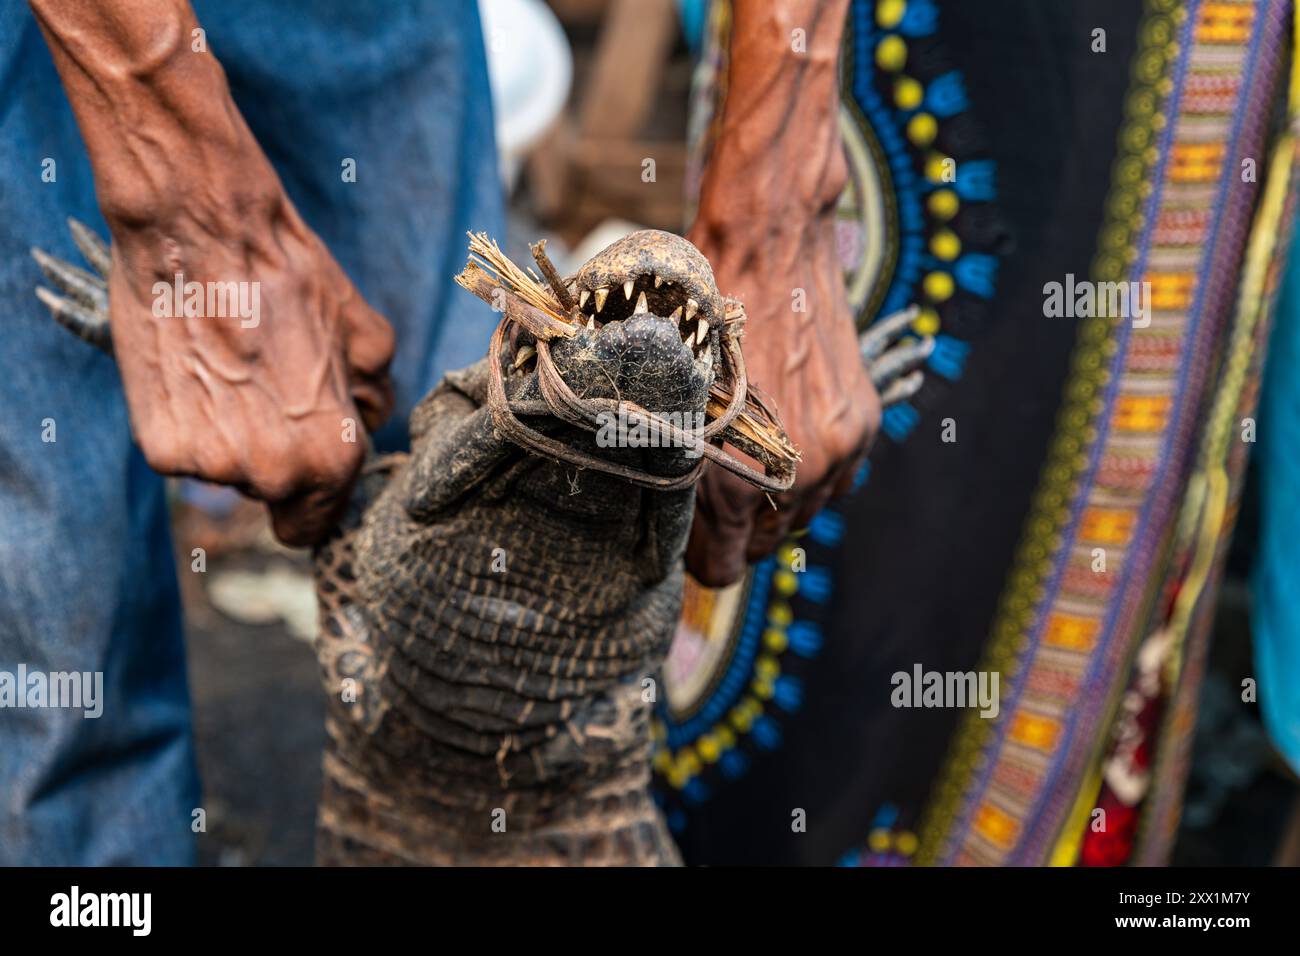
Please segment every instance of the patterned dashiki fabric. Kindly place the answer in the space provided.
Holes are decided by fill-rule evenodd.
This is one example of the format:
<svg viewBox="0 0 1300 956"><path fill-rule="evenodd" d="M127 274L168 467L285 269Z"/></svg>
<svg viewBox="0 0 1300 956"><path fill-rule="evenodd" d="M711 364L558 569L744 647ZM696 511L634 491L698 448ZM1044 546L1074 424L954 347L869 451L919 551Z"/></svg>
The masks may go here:
<svg viewBox="0 0 1300 956"><path fill-rule="evenodd" d="M843 50L841 122L852 176L840 205L840 249L859 326L916 303L915 332L937 338L923 391L886 414L881 437L853 495L826 508L805 532L726 591L689 587L656 718L658 795L688 863L1101 865L1165 862L1177 821L1213 604L1237 508L1271 309L1294 218L1294 143L1285 132L1291 4L1264 0L852 0ZM997 715L953 707L895 706L895 674L997 673ZM726 86L728 2L714 0L693 120L697 160L705 156ZM1136 282L1148 307L1128 319L1048 308L1050 288Z"/></svg>

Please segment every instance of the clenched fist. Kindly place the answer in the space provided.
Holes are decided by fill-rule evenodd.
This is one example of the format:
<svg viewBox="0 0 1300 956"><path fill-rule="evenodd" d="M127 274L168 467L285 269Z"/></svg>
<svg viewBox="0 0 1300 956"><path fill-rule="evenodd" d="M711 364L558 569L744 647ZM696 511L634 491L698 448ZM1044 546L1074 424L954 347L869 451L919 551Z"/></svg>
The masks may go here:
<svg viewBox="0 0 1300 956"><path fill-rule="evenodd" d="M283 194L274 189L240 210L221 205L202 210L186 205L165 221L131 222L106 207L114 238L109 290L110 326L136 438L151 466L163 474L192 476L233 486L270 504L276 535L287 544L310 544L320 539L336 521L366 451L366 429L376 429L391 411L393 398L386 374L394 337L388 323L366 304L317 236L306 227ZM203 291L213 283L235 283L245 308L236 315L186 315L169 303L157 309L159 297L171 298L176 274Z"/></svg>

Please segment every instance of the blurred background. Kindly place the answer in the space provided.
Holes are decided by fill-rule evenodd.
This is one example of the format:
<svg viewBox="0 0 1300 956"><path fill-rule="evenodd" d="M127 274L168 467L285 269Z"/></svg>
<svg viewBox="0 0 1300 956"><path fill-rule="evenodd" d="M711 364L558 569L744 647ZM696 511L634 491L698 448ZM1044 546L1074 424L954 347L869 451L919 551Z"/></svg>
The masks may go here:
<svg viewBox="0 0 1300 956"><path fill-rule="evenodd" d="M646 226L682 231L688 222L687 142L692 80L707 0L480 0L491 67L502 178L510 199L506 252L518 261L527 261L527 243L546 237L548 253L564 273L631 229ZM174 529L187 621L189 667L208 831L200 836L200 862L211 865L310 865L325 709L313 649L317 610L307 554L281 548L271 536L262 508L229 491L187 481L173 483ZM1210 667L1202 692L1191 776L1174 861L1183 865L1300 864L1300 789L1263 734L1255 707L1241 702L1238 676L1251 671L1247 565L1253 542L1254 482L1249 482L1218 610ZM196 547L206 552L207 573L192 573L190 556ZM654 156L654 188L645 188L642 162Z"/></svg>

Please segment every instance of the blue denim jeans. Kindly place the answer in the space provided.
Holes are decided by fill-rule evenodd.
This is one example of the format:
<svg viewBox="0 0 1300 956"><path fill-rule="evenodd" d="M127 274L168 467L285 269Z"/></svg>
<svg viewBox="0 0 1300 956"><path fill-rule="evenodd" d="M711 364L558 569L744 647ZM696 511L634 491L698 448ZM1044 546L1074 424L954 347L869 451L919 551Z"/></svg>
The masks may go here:
<svg viewBox="0 0 1300 956"><path fill-rule="evenodd" d="M0 707L0 864L182 864L194 860L193 810L202 806L194 762L179 603L163 487L132 444L120 382L113 361L56 326L32 293L41 276L27 252L32 245L77 262L64 221L74 215L105 234L83 145L43 39L23 0L0 0L0 483L0 672L102 672L104 711L95 719L76 709ZM401 445L409 408L446 371L482 356L494 322L492 312L449 281L464 260L466 229L502 232L503 217L482 38L475 0L194 0L210 48L227 71L234 98L305 220L319 233L368 301L393 322L399 347L393 368L399 412L376 440L381 448ZM355 160L355 183L340 175L347 159Z"/></svg>

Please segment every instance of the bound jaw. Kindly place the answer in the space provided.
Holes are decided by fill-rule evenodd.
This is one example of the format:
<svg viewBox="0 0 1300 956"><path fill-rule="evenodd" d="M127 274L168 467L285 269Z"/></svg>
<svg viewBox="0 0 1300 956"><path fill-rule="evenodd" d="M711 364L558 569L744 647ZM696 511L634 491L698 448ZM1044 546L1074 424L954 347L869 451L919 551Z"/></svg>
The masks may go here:
<svg viewBox="0 0 1300 956"><path fill-rule="evenodd" d="M665 433L654 446L638 439L636 426L658 427L657 422L671 423L684 430L699 432L703 427L708 392L713 380L711 347L707 344L701 346L699 358L682 338L677 323L649 312L611 321L594 330L582 329L572 338L551 347L556 367L572 390L580 397L622 400L654 414L654 420L634 412L620 417L614 410L601 413L597 444L603 454L611 447L647 448L651 453L662 450L657 445L683 445ZM620 418L623 428L615 444L610 444L609 422ZM654 462L646 462L647 467L659 474ZM700 457L697 452L690 463Z"/></svg>
<svg viewBox="0 0 1300 956"><path fill-rule="evenodd" d="M630 463L654 475L679 475L695 467L700 451L686 446L663 422L693 434L703 429L709 393L720 358L719 330L724 309L707 261L686 241L667 233L644 231L625 237L588 262L566 285L575 307L570 319L575 328L571 335L550 341L550 355L565 384L581 400L606 400L638 407L655 416L653 420L634 412L624 415L605 409L596 435L570 426L555 437L610 461ZM536 339L524 331L517 338L506 393L513 400L540 395Z"/></svg>

